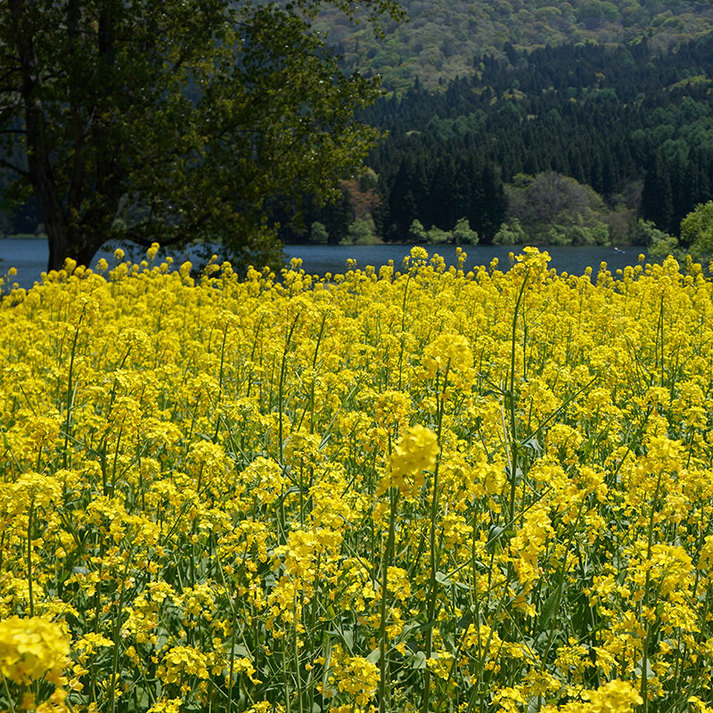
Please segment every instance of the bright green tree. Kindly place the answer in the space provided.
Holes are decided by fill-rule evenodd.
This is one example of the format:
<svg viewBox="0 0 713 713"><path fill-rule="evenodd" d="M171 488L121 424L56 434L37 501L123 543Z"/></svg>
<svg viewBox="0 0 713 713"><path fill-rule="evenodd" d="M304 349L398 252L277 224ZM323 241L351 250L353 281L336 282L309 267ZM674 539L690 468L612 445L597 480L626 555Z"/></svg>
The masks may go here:
<svg viewBox="0 0 713 713"><path fill-rule="evenodd" d="M310 239L313 243L322 244L327 244L329 240L329 234L325 225L322 222L316 221L312 223L310 230Z"/></svg>
<svg viewBox="0 0 713 713"><path fill-rule="evenodd" d="M700 204L681 221L681 237L684 243L688 245L692 256L696 258L713 254L713 200L706 203Z"/></svg>
<svg viewBox="0 0 713 713"><path fill-rule="evenodd" d="M453 241L458 245L476 245L479 241L479 237L476 231L471 228L467 218L460 218L457 221L452 231Z"/></svg>
<svg viewBox="0 0 713 713"><path fill-rule="evenodd" d="M428 235L426 230L420 220L414 219L410 225L408 233L408 240L418 244L428 242Z"/></svg>
<svg viewBox="0 0 713 713"><path fill-rule="evenodd" d="M494 245L521 245L527 242L528 237L521 225L518 218L513 218L502 225L492 240Z"/></svg>
<svg viewBox="0 0 713 713"><path fill-rule="evenodd" d="M348 236L340 242L347 245L371 245L377 242L376 237L373 232L373 224L364 219L357 219L349 225Z"/></svg>
<svg viewBox="0 0 713 713"><path fill-rule="evenodd" d="M0 166L14 171L36 198L49 240L49 268L59 267L67 256L87 265L106 239L173 244L186 240L222 241L230 257L263 264L276 262L281 249L266 218L265 200L311 193L323 200L336 192L337 179L357 168L378 135L354 119L354 111L376 98L377 84L358 75L344 76L311 23L321 5L333 5L350 15L353 3L349 0L298 0L280 5L241 0L0 0ZM366 0L359 5L376 24L381 13L399 16L396 0Z"/></svg>

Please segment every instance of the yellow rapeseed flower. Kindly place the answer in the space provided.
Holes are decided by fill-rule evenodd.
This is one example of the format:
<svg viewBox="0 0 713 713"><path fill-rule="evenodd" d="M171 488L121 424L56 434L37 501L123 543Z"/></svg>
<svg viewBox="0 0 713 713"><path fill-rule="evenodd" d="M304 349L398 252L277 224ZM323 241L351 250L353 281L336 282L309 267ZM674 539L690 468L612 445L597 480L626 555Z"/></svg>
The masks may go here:
<svg viewBox="0 0 713 713"><path fill-rule="evenodd" d="M403 495L413 497L423 485L425 481L424 471L434 469L438 453L438 441L435 433L422 425L417 424L407 429L399 439L389 460L387 474L380 487L380 493L388 487L397 487Z"/></svg>
<svg viewBox="0 0 713 713"><path fill-rule="evenodd" d="M0 621L0 674L5 678L18 684L25 685L43 678L58 686L65 684L63 673L69 662L69 638L65 629L60 625L40 617L21 618L16 615Z"/></svg>

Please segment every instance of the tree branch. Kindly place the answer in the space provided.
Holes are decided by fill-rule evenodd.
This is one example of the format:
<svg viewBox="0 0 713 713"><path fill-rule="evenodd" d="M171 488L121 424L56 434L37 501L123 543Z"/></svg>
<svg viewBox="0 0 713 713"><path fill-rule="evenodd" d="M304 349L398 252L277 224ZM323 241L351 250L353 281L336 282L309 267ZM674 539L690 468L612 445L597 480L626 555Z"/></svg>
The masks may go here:
<svg viewBox="0 0 713 713"><path fill-rule="evenodd" d="M30 179L30 175L28 171L24 170L12 163L0 158L0 167L6 168L15 172L27 179Z"/></svg>

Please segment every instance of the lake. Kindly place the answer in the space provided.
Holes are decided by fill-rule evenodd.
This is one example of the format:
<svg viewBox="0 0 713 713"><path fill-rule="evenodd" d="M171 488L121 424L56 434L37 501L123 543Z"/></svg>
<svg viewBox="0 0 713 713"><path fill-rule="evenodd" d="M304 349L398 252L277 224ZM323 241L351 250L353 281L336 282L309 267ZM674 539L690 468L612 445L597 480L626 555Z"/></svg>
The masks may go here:
<svg viewBox="0 0 713 713"><path fill-rule="evenodd" d="M410 251L410 245L344 246L307 245L287 245L285 249L286 260L297 256L303 260L303 267L308 273L322 275L326 272L344 272L347 259L356 259L358 269L371 265L377 268L392 260L398 269L403 259ZM545 248L551 257L550 266L561 272L565 271L571 274L581 274L590 266L596 273L602 261L606 262L611 272L637 263L640 249L635 247L621 251L604 247L563 247L556 246ZM19 274L12 280L22 287L30 288L46 268L48 256L47 241L31 238L0 238L0 275L5 275L10 267L16 267ZM469 269L477 265L488 265L493 258L499 258L501 269L507 269L509 252L520 253L523 246L467 246L463 248L468 256L465 266ZM439 253L449 265L457 263L456 247L452 246L424 246L431 255ZM170 252L178 264L191 257L190 252ZM94 262L104 256L112 263L112 250L99 251Z"/></svg>

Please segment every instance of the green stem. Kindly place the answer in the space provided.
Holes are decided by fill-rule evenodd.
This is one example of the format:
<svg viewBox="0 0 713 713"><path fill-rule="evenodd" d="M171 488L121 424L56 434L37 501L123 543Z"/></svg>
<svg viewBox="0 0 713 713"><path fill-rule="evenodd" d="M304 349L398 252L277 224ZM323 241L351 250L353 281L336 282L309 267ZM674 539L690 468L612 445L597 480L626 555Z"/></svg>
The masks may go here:
<svg viewBox="0 0 713 713"><path fill-rule="evenodd" d="M405 330L406 308L407 298L409 285L411 278L411 271L407 277L405 286L401 312L402 312L400 342L399 362L398 381L398 390L402 390L402 379L403 361L405 345Z"/></svg>
<svg viewBox="0 0 713 713"><path fill-rule="evenodd" d="M647 618L646 625L646 633L642 645L642 657L641 674L640 695L643 701L640 709L643 713L647 713L648 709L648 661L649 641L651 633L651 625ZM662 471L660 470L657 477L656 486L649 516L646 560L650 563L652 554L653 540L654 522L661 485L662 475ZM640 616L645 615L649 601L650 579L651 570L648 566L644 588L644 594L641 607Z"/></svg>
<svg viewBox="0 0 713 713"><path fill-rule="evenodd" d="M27 539L27 565L28 587L29 611L30 617L34 616L33 582L32 579L32 529L34 517L34 500L31 500L28 516Z"/></svg>
<svg viewBox="0 0 713 713"><path fill-rule="evenodd" d="M15 713L15 706L13 701L13 697L9 689L7 677L3 676L2 678L3 684L9 707L10 713Z"/></svg>
<svg viewBox="0 0 713 713"><path fill-rule="evenodd" d="M476 515L474 513L472 523L471 550L471 570L472 582L471 605L475 615L474 619L476 629L478 654L477 659L478 680L477 689L481 710L483 706L483 674L484 668L483 664L484 658L483 645L481 637L480 602L478 588L478 577L476 551L477 533L477 528Z"/></svg>
<svg viewBox="0 0 713 713"><path fill-rule="evenodd" d="M133 546L127 554L123 575L121 578L117 611L114 620L112 669L109 692L109 707L110 713L114 713L116 701L115 694L118 672L118 666L121 625L121 617L128 571L133 551Z"/></svg>
<svg viewBox="0 0 713 713"><path fill-rule="evenodd" d="M219 372L219 388L217 400L215 431L213 437L213 442L217 443L220 426L220 404L222 396L224 377L225 350L229 325L230 324L226 324L223 335L221 350L221 354Z"/></svg>
<svg viewBox="0 0 713 713"><path fill-rule="evenodd" d="M427 603L425 653L427 662L431 657L433 646L433 631L435 623L438 588L438 581L436 577L438 566L438 560L436 544L437 523L439 503L438 498L440 455L442 439L442 428L450 361L446 366L443 378L443 392L439 393L438 374L436 378L437 410L437 440L439 448L433 475L430 514L429 546L430 563L429 590ZM424 672L424 687L422 703L422 713L429 713L431 680L431 672L426 664Z"/></svg>
<svg viewBox="0 0 713 713"><path fill-rule="evenodd" d="M292 337L300 316L299 312L295 317L287 335L281 364L278 391L278 443L279 463L283 464L283 432L284 426L283 422L284 418L284 387L287 365L287 360Z"/></svg>
<svg viewBox="0 0 713 713"><path fill-rule="evenodd" d="M288 682L289 674L289 668L287 659L286 642L284 642L282 648L283 670L285 674L285 688L284 692L285 708L286 713L291 713L290 687Z"/></svg>
<svg viewBox="0 0 713 713"><path fill-rule="evenodd" d="M510 482L509 512L511 521L515 520L515 500L518 464L518 448L516 424L514 387L516 360L515 354L516 350L517 327L519 311L527 281L528 273L526 272L519 292L514 311L512 323L511 350L511 358L509 380L508 401L511 435Z"/></svg>
<svg viewBox="0 0 713 713"><path fill-rule="evenodd" d="M303 700L302 683L299 660L299 648L297 620L297 591L294 592L293 599L293 645L294 667L296 682L299 713L303 713ZM300 613L302 610L302 605L300 608Z"/></svg>
<svg viewBox="0 0 713 713"><path fill-rule="evenodd" d="M68 459L68 444L70 436L71 416L73 401L73 370L78 339L80 329L86 310L86 305L80 315L75 332L71 352L65 406L66 410L65 429L64 427L65 435L63 453L63 466L66 470L69 464Z"/></svg>
<svg viewBox="0 0 713 713"><path fill-rule="evenodd" d="M382 573L379 636L379 661L380 669L379 692L379 713L386 713L387 695L387 678L388 672L386 618L388 583L388 568L392 560L395 543L395 523L400 492L397 488L390 488L390 505L389 528L386 542L382 558Z"/></svg>

